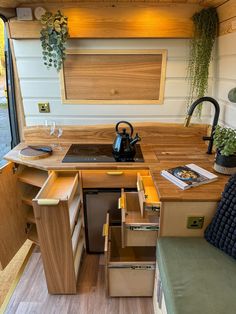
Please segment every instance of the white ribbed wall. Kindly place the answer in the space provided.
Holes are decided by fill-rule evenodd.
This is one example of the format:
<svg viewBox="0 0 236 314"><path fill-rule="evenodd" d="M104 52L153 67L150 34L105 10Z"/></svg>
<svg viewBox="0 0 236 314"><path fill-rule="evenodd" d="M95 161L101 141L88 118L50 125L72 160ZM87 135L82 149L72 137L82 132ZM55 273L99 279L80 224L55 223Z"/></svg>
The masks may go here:
<svg viewBox="0 0 236 314"><path fill-rule="evenodd" d="M122 119L126 119L132 121L151 121L174 122L183 122L186 111L186 102L185 98L188 92L187 83L185 79L188 54L189 41L180 39L147 39L109 40L74 40L69 41L69 47L84 49L168 49L167 73L164 104L160 105L105 105L101 104L93 105L62 105L60 95L60 83L58 74L53 70L48 70L44 67L41 56L40 40L14 40L14 47L17 63L23 99L26 121L27 125L43 124L46 119L53 120L61 124L82 124L113 123ZM37 103L50 101L51 114L39 114ZM203 122L209 121L210 110L205 106ZM209 96L211 94L212 79L210 80Z"/></svg>
<svg viewBox="0 0 236 314"><path fill-rule="evenodd" d="M232 88L236 87L236 32L219 37L217 48L216 70L216 74L215 95L219 102L221 107L221 111L220 122L225 125L229 127L236 128L236 103L231 103L228 99L228 93Z"/></svg>

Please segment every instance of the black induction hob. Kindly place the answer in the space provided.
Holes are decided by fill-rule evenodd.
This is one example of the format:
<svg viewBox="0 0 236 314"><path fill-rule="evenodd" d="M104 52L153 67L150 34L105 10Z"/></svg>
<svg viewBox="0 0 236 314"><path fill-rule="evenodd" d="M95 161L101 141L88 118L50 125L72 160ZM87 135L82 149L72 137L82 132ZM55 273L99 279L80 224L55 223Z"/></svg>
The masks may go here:
<svg viewBox="0 0 236 314"><path fill-rule="evenodd" d="M144 162L143 156L140 145L136 145L136 154L134 158L129 160L124 160L116 161L112 153L112 144L72 144L69 149L62 161L64 163L85 163L89 162L93 163L105 162L103 163L112 162Z"/></svg>

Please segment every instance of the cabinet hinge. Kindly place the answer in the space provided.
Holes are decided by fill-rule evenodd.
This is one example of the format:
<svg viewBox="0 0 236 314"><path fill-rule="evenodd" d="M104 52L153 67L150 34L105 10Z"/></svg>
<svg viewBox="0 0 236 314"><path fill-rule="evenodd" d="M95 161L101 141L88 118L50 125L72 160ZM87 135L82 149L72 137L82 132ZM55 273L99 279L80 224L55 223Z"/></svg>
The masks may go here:
<svg viewBox="0 0 236 314"><path fill-rule="evenodd" d="M13 174L16 174L18 170L18 166L14 165L12 169Z"/></svg>
<svg viewBox="0 0 236 314"><path fill-rule="evenodd" d="M25 232L27 234L29 234L31 228L31 224L30 223L26 223Z"/></svg>

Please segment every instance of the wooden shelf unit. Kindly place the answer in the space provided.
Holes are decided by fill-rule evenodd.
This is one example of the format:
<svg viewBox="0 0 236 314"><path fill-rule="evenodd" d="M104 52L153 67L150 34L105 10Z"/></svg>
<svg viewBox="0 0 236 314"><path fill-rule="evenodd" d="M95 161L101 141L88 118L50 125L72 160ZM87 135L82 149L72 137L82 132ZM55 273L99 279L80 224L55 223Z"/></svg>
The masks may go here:
<svg viewBox="0 0 236 314"><path fill-rule="evenodd" d="M48 176L48 175L47 171L42 170L34 168L23 166L19 166L18 175L18 180L25 183L41 188L46 180Z"/></svg>
<svg viewBox="0 0 236 314"><path fill-rule="evenodd" d="M19 165L17 173L18 187L20 192L21 202L22 202L21 206L23 211L26 218L26 227L25 229L27 234L27 238L39 245L38 233L37 232L36 219L34 214L33 205L33 200L36 196L46 180L48 176L47 171L42 170L21 165Z"/></svg>
<svg viewBox="0 0 236 314"><path fill-rule="evenodd" d="M80 261L83 250L84 244L83 216L80 207L81 201L80 188L80 173L76 172L61 172L52 171L47 180L33 201L34 210L36 217L36 221L44 267L47 283L49 293L54 294L75 294Z"/></svg>
<svg viewBox="0 0 236 314"><path fill-rule="evenodd" d="M23 203L28 205L33 206L33 199L35 198L39 191L39 188L36 188L38 187L27 184L20 184L21 196L22 201Z"/></svg>

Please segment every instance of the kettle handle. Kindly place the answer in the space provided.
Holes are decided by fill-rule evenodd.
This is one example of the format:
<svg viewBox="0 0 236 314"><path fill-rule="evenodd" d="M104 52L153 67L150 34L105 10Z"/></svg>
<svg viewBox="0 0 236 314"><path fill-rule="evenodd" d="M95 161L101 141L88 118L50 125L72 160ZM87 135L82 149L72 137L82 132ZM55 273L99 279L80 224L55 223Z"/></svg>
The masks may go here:
<svg viewBox="0 0 236 314"><path fill-rule="evenodd" d="M130 128L131 132L130 137L132 137L133 133L133 126L131 125L132 124L126 121L119 121L116 125L115 129L118 134L118 130L119 124L123 123L128 125Z"/></svg>

